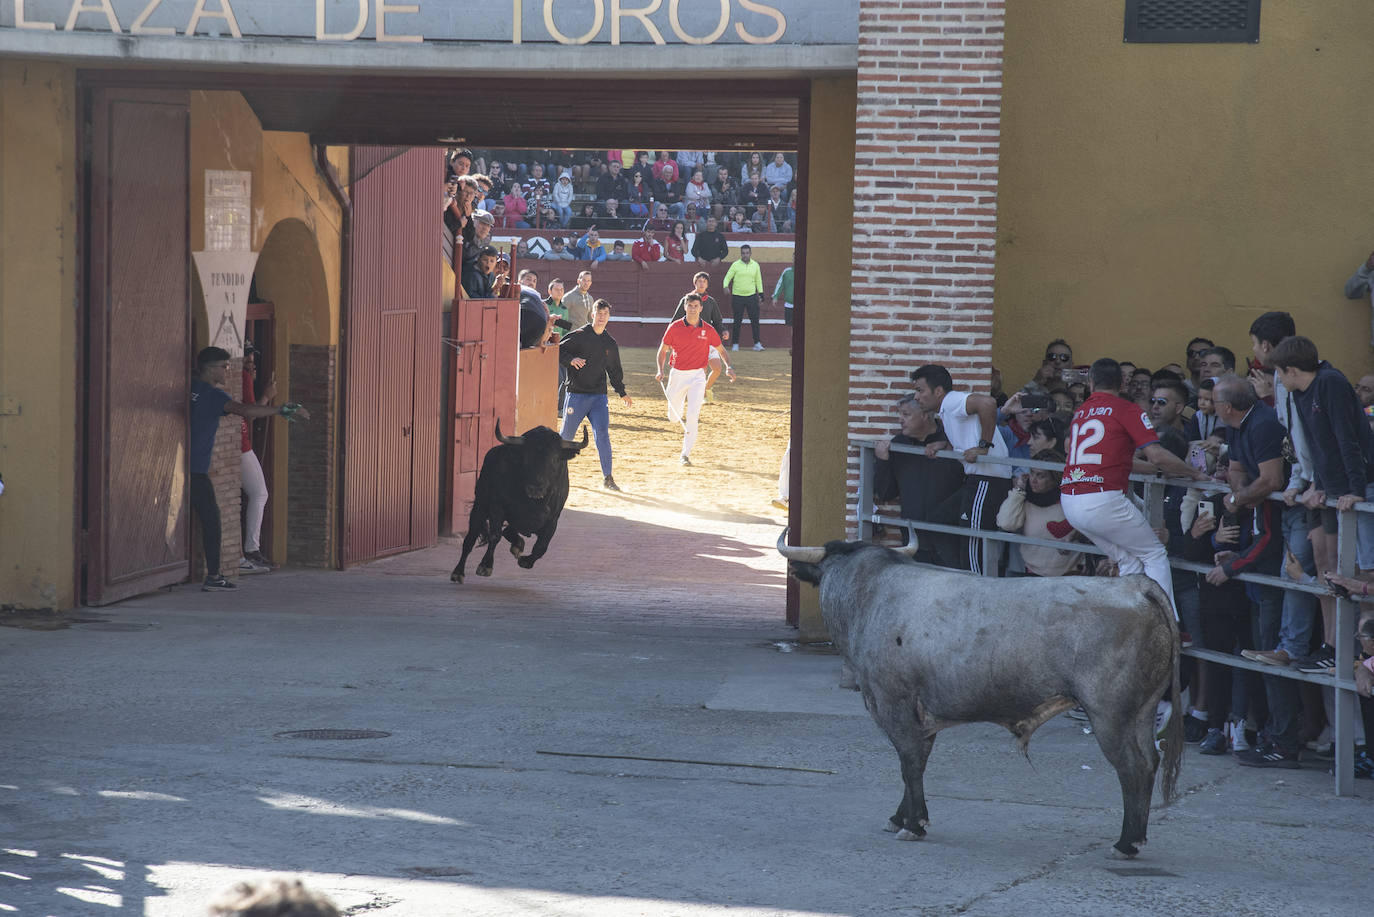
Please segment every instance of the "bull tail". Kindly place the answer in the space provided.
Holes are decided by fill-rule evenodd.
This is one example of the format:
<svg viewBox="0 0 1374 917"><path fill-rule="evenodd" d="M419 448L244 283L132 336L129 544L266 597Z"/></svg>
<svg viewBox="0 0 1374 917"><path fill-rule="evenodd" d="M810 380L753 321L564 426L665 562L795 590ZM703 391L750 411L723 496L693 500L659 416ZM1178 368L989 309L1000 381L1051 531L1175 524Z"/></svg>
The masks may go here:
<svg viewBox="0 0 1374 917"><path fill-rule="evenodd" d="M1177 786L1184 743L1184 711L1181 704L1180 643L1177 617L1164 590L1151 580L1149 586L1148 599L1167 627L1171 645L1171 677L1169 689L1169 699L1172 706L1172 713L1163 737L1163 752L1161 788L1165 805L1170 804L1177 798Z"/></svg>

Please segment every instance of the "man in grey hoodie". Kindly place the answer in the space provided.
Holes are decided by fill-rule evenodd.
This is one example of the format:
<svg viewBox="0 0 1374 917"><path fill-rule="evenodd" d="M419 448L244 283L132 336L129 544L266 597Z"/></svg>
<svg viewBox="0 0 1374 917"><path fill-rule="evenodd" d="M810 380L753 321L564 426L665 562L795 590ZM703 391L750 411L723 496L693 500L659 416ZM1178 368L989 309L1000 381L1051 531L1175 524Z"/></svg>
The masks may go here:
<svg viewBox="0 0 1374 917"><path fill-rule="evenodd" d="M570 171L565 169L560 174L551 191L551 199L560 227L567 228L573 216L571 207L574 194Z"/></svg>

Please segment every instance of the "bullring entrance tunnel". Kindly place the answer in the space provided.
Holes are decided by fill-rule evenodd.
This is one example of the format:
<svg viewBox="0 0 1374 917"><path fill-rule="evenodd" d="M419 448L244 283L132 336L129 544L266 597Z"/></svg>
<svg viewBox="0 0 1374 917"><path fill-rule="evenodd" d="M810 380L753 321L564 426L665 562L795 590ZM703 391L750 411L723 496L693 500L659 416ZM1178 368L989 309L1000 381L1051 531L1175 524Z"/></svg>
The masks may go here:
<svg viewBox="0 0 1374 917"><path fill-rule="evenodd" d="M305 136L322 175L329 165L325 149L356 148L348 169L334 180L347 209L346 234L368 234L383 250L393 227L363 225L354 186L367 172L411 151L426 152L442 163L443 149L686 149L787 154L799 177L809 176L810 81L802 79L731 81L577 80L577 97L595 104L571 104L557 88L571 79L491 80L365 76L311 76L112 70L81 72L90 148L87 198L92 292L110 279L120 244L110 179L130 163L117 161L119 125L132 104L187 100L211 111L227 148L234 144L235 124L218 122L222 112L244 105L262 131ZM440 532L466 529L460 514L432 508L450 499L459 470L444 471L443 430L426 440L417 426L402 425L403 451L377 430L360 430L357 421L410 383L397 379L398 358L418 384L426 350L444 350L386 308L373 326L359 323L353 309L368 285L388 282L385 265L360 266L356 239L336 267L310 250L309 201L304 219L277 221L260 247L247 330L283 381L289 374L292 400L337 399L332 434L306 436L293 426L291 445L263 458L272 497L262 542L288 561L338 566L434 544ZM150 522L113 505L111 479L91 473L83 502L88 529L99 532L91 564L80 572L85 600L95 605L178 579L178 563L129 566L117 548ZM764 324L769 362L752 375L791 389L771 422L788 426L782 442L802 443L808 195L800 194L795 223L795 321L790 329ZM130 369L115 319L100 316L95 292L88 294L88 415L100 414L105 393L138 386L165 368L145 359ZM163 329L164 346L141 345L143 352L175 365L186 335L195 349L214 341L215 327L199 328L195 319ZM323 366L283 328L332 323L337 325L337 355ZM193 245L204 189L208 214L211 189L200 185L194 135L183 185ZM87 425L88 455L104 449L118 468L117 419L108 412ZM225 172L248 168L230 149L216 150L212 139L200 161ZM444 321L445 362L463 359L458 329ZM209 309L201 277L191 268L188 299ZM787 477L795 494L801 473L801 449L792 449ZM417 413L433 401L433 393L399 392ZM388 501L405 505L400 519L381 519L375 505ZM355 349L371 349L371 372L359 376ZM629 355L652 369L652 343L634 338L646 354ZM788 584L787 617L796 622L796 586ZM417 471L409 488L396 486L394 471ZM418 469L440 455L439 481ZM790 514L772 511L797 528L801 509L794 500ZM294 291L315 305L289 304L281 291ZM729 326L730 299L712 284ZM551 279L548 262L519 263ZM464 413L445 393L439 397L444 412ZM771 468L746 470L773 479L779 470L774 457ZM760 490L759 505L767 513L772 485ZM187 526L188 555L194 538L186 517L171 524ZM847 225L850 212L820 215ZM590 448L581 463L594 470L597 456ZM769 292L781 264L764 273ZM333 479L321 481L321 465L335 468ZM126 446L132 462L147 445ZM581 265L568 261L569 287ZM636 393L663 405L661 392ZM757 438L757 429L738 429L738 437ZM374 150L371 160L358 159L357 149ZM336 315L327 294L337 284ZM236 548L226 531L225 557ZM426 230L416 244L434 244ZM428 296L418 287L400 296ZM432 191L436 218L441 189ZM409 355L402 338L417 342ZM704 412L703 430L714 421Z"/></svg>

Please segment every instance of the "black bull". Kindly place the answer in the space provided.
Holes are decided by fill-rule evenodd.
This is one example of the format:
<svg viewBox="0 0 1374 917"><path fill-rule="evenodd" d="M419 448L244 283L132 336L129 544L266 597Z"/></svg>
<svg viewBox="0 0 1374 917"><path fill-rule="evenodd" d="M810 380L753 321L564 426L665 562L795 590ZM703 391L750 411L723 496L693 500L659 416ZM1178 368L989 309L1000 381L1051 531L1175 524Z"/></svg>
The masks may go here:
<svg viewBox="0 0 1374 917"><path fill-rule="evenodd" d="M936 733L946 727L975 721L1003 725L1017 738L1023 755L1035 729L1079 703L1085 708L1101 751L1119 775L1124 807L1122 833L1114 848L1129 857L1146 841L1150 799L1161 756L1154 743L1156 702L1168 694L1174 711L1164 736L1162 793L1167 803L1175 797L1182 743L1177 625L1164 591L1145 576L994 579L932 569L916 564L908 553L870 544L833 541L820 548L787 547L784 533L777 544L797 579L818 585L822 615L830 636L855 673L866 707L898 752L906 793L887 827L908 841L921 838L929 821L922 779Z"/></svg>
<svg viewBox="0 0 1374 917"><path fill-rule="evenodd" d="M475 488L475 495L460 558L451 575L451 582L463 583L468 556L479 539L488 547L475 572L480 576L491 576L496 546L503 537L510 543L512 553L521 567L528 569L546 553L569 493L568 460L578 455L588 442L587 430L584 426L581 442L565 441L556 431L544 426L534 428L517 437L502 436L498 421L494 430L499 443L486 453ZM530 553L522 556L525 542L521 535L536 535L536 542Z"/></svg>

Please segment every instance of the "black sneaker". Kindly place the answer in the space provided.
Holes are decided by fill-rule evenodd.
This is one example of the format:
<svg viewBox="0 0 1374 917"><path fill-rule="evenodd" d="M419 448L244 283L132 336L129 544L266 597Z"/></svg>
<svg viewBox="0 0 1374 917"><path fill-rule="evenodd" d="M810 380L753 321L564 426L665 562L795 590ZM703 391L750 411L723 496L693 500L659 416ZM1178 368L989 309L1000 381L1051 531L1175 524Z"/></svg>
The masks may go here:
<svg viewBox="0 0 1374 917"><path fill-rule="evenodd" d="M227 591L236 589L236 584L228 580L222 575L207 576L203 582L202 587L202 591L210 592L213 591Z"/></svg>
<svg viewBox="0 0 1374 917"><path fill-rule="evenodd" d="M1186 744L1196 744L1201 742L1209 733L1207 721L1190 714L1184 718L1184 739Z"/></svg>
<svg viewBox="0 0 1374 917"><path fill-rule="evenodd" d="M1199 749L1202 754L1213 755L1225 755L1228 750L1228 742L1225 732L1220 728L1210 728L1201 743Z"/></svg>
<svg viewBox="0 0 1374 917"><path fill-rule="evenodd" d="M1295 769L1301 768L1297 751L1285 752L1271 744L1247 753L1243 752L1234 754L1239 765L1252 767Z"/></svg>
<svg viewBox="0 0 1374 917"><path fill-rule="evenodd" d="M1334 648L1324 644L1310 660L1299 665L1299 671L1306 674L1327 675L1333 675L1336 667Z"/></svg>
<svg viewBox="0 0 1374 917"><path fill-rule="evenodd" d="M621 488L616 483L611 475L606 475L604 479L604 487L609 490L617 492L621 492Z"/></svg>

